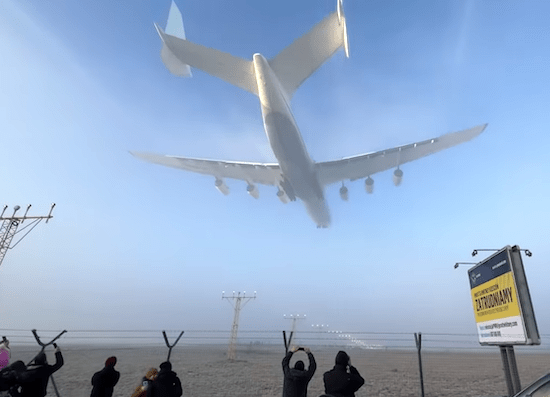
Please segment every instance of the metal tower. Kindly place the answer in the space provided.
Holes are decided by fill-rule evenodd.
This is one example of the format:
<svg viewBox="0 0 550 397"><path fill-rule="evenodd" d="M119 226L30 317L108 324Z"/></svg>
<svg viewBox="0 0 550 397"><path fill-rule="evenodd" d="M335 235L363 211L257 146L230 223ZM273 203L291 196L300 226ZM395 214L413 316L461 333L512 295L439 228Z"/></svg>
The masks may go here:
<svg viewBox="0 0 550 397"><path fill-rule="evenodd" d="M323 345L326 341L326 335L329 331L328 332L329 325L325 324L311 324L312 328L316 329L318 334L319 339L319 343Z"/></svg>
<svg viewBox="0 0 550 397"><path fill-rule="evenodd" d="M7 250L13 248L25 237L44 219L46 219L46 224L53 216L51 215L56 203L53 203L47 216L26 216L31 206L29 203L23 216L16 216L17 211L21 208L17 205L15 205L13 214L10 216L3 216L8 206L5 205L0 216L0 221L2 221L0 228L0 266L7 252ZM21 232L27 230L25 234L18 239L13 245L11 244L14 237L18 232ZM18 227L26 220L31 220L31 222L18 231Z"/></svg>
<svg viewBox="0 0 550 397"><path fill-rule="evenodd" d="M228 353L228 360L234 361L236 357L236 346L240 312L242 308L247 303L251 300L256 298L256 290L253 296L246 296L246 291L244 291L242 295L239 291L236 295L234 290L232 296L225 296L225 292L222 290L222 299L227 299L231 303L234 308L234 318L231 332L230 337Z"/></svg>
<svg viewBox="0 0 550 397"><path fill-rule="evenodd" d="M285 313L284 318L287 319L292 320L291 332L294 333L296 329L296 324L298 320L304 320L306 319L306 315L294 314L290 314L288 317Z"/></svg>
<svg viewBox="0 0 550 397"><path fill-rule="evenodd" d="M295 334L297 322L299 320L304 320L306 319L306 315L295 314L291 314L287 316L285 313L283 316L285 320L286 319L292 320L292 322L290 336L288 343L288 347L290 348L292 342Z"/></svg>

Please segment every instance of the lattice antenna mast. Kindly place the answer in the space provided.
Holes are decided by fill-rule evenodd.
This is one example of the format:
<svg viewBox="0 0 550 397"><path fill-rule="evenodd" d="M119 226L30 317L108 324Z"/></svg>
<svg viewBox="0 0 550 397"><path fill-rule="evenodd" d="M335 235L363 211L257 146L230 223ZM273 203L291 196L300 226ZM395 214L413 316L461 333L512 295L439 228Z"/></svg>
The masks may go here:
<svg viewBox="0 0 550 397"><path fill-rule="evenodd" d="M225 296L225 291L222 291L222 299L228 300L234 308L234 316L233 323L231 331L228 352L228 360L234 361L236 357L236 347L237 337L239 322L240 312L242 308L247 303L251 300L256 298L256 290L253 296L246 296L246 292L245 290L241 296L241 292L235 293L234 290L231 296Z"/></svg>
<svg viewBox="0 0 550 397"><path fill-rule="evenodd" d="M20 210L20 206L15 205L13 214L10 216L4 216L5 212L8 207L9 206L5 205L0 215L0 221L2 221L0 228L0 266L9 248L12 249L38 225L44 218L46 222L53 217L52 212L56 203L52 203L48 215L42 216L29 216L27 215L31 207L30 203L22 217L15 214ZM26 231L19 239L12 244L15 234ZM25 226L18 230L19 226L23 224L27 220L31 220Z"/></svg>

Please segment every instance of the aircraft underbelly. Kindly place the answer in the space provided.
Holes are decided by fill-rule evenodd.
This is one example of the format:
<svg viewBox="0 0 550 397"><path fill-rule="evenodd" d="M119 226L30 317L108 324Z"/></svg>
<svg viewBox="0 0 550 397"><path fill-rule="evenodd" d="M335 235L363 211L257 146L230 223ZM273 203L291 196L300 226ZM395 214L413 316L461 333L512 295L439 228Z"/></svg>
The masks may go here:
<svg viewBox="0 0 550 397"><path fill-rule="evenodd" d="M313 163L305 149L298 131L293 122L288 116L283 113L277 112L267 113L264 121L269 141L283 173L289 181L294 189L297 196L303 199L311 195L322 197L323 193L313 166Z"/></svg>

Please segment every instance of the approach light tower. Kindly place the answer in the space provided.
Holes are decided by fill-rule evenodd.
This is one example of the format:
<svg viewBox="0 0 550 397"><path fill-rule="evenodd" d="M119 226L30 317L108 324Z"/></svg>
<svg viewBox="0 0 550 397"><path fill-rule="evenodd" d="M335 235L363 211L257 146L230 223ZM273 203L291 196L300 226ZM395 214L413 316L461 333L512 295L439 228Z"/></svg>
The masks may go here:
<svg viewBox="0 0 550 397"><path fill-rule="evenodd" d="M222 291L222 299L227 299L231 303L234 308L234 318L231 332L230 337L228 353L228 358L230 361L234 361L236 357L236 346L240 312L242 308L247 303L251 300L256 298L256 290L253 296L246 296L246 292L244 290L242 296L240 291L236 294L234 290L231 296L225 296L225 291Z"/></svg>
<svg viewBox="0 0 550 397"><path fill-rule="evenodd" d="M284 318L287 319L292 320L291 333L294 333L296 329L296 324L298 320L304 320L306 319L306 315L294 314L286 315L285 313Z"/></svg>
<svg viewBox="0 0 550 397"><path fill-rule="evenodd" d="M15 205L13 214L10 216L3 216L9 205L5 205L0 215L0 221L2 221L0 228L0 266L9 248L12 249L25 237L44 219L46 219L46 223L53 217L52 212L56 203L52 203L48 215L44 216L27 216L28 212L32 205L29 204L23 216L17 216L16 214L20 209L19 205ZM11 244L14 236L18 233L23 231L27 229L26 233L13 244ZM26 220L30 220L32 221L18 231L18 227Z"/></svg>
<svg viewBox="0 0 550 397"><path fill-rule="evenodd" d="M311 324L312 328L316 329L318 334L319 340L322 344L325 340L324 334L328 333L329 331L328 332L329 325L325 324Z"/></svg>

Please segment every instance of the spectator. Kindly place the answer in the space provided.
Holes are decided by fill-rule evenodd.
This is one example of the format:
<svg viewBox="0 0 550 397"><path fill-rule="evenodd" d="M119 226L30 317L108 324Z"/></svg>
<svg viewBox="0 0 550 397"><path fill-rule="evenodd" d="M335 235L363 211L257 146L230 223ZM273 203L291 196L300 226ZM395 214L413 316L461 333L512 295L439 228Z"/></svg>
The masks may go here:
<svg viewBox="0 0 550 397"><path fill-rule="evenodd" d="M28 366L26 371L20 376L21 392L20 397L44 397L47 393L47 387L50 376L60 368L63 366L64 362L62 354L59 347L54 342L56 362L54 365L48 365L46 354L42 351L35 357L32 364Z"/></svg>
<svg viewBox="0 0 550 397"><path fill-rule="evenodd" d="M150 368L146 374L142 379L141 383L135 390L131 397L146 397L147 390L155 379L158 373L157 369L155 368Z"/></svg>
<svg viewBox="0 0 550 397"><path fill-rule="evenodd" d="M364 380L359 373L356 368L351 365L351 360L347 353L343 351L339 351L335 359L335 365L333 369L324 373L323 380L324 378L325 393L334 397L355 397L355 392L364 384Z"/></svg>
<svg viewBox="0 0 550 397"><path fill-rule="evenodd" d="M309 348L297 347L293 347L285 356L282 362L284 376L283 393L283 397L307 397L307 387L316 370L316 363L314 357ZM300 360L296 361L294 368L291 369L289 365L291 358L295 352L301 350L303 351L308 355L309 365L307 370L303 369L305 368L304 362Z"/></svg>
<svg viewBox="0 0 550 397"><path fill-rule="evenodd" d="M182 396L182 389L181 382L176 373L172 371L172 366L170 362L167 361L160 364L160 370L156 378L148 388L147 391L147 397L178 397Z"/></svg>
<svg viewBox="0 0 550 397"><path fill-rule="evenodd" d="M92 387L91 397L112 397L114 389L114 386L118 383L120 377L120 373L114 369L117 361L116 357L112 356L107 359L105 363L105 367L99 371L94 374L91 381L93 388Z"/></svg>
<svg viewBox="0 0 550 397"><path fill-rule="evenodd" d="M1 370L9 365L9 361L11 357L11 354L9 346L9 341L4 335L2 338L2 342L0 342L0 370Z"/></svg>

